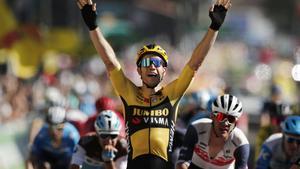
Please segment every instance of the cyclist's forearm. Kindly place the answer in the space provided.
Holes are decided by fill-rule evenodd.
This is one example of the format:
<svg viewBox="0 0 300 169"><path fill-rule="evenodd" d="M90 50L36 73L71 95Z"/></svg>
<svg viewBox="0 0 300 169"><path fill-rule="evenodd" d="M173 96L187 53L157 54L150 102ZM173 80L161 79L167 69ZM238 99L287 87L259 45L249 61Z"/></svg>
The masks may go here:
<svg viewBox="0 0 300 169"><path fill-rule="evenodd" d="M176 169L188 169L189 166L185 164L187 163L182 162L181 163L177 163L176 165Z"/></svg>
<svg viewBox="0 0 300 169"><path fill-rule="evenodd" d="M100 28L96 28L96 29L89 32L90 36L94 46L99 54L108 70L109 72L117 67L118 69L120 66L120 64L115 55L114 51L111 46L108 42L104 37L100 30Z"/></svg>
<svg viewBox="0 0 300 169"><path fill-rule="evenodd" d="M105 169L116 169L116 167L114 161L108 161L110 162L105 162Z"/></svg>
<svg viewBox="0 0 300 169"><path fill-rule="evenodd" d="M189 62L188 63L190 67L194 70L197 70L200 66L204 60L209 51L215 42L216 38L218 34L218 31L215 31L211 29L209 29L201 41L197 46L193 52L192 56Z"/></svg>

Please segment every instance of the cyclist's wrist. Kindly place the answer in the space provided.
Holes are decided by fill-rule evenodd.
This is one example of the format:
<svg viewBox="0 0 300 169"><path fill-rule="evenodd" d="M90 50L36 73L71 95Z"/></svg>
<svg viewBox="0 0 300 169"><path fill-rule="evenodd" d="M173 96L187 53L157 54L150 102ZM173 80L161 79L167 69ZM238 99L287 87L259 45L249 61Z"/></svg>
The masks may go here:
<svg viewBox="0 0 300 169"><path fill-rule="evenodd" d="M114 152L115 151L109 151L105 150L103 151L102 152L102 158L104 162L109 162L113 161L113 160L116 156Z"/></svg>
<svg viewBox="0 0 300 169"><path fill-rule="evenodd" d="M209 16L211 20L210 28L216 31L218 31L222 25L224 21L226 16L227 10L224 6L220 5L215 5L212 11L209 12Z"/></svg>
<svg viewBox="0 0 300 169"><path fill-rule="evenodd" d="M91 31L95 30L98 26L96 22L97 18L97 12L93 10L93 6L91 5L86 5L82 8L81 13L85 23L89 29Z"/></svg>
<svg viewBox="0 0 300 169"><path fill-rule="evenodd" d="M113 163L113 159L108 159L110 160L105 160L104 162L105 164L109 164Z"/></svg>

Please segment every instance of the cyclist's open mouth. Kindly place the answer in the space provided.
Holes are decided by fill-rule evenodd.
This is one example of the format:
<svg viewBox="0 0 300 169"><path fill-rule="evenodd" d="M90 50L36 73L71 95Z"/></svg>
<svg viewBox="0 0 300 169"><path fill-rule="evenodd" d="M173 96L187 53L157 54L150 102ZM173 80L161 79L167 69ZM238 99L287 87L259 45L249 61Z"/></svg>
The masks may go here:
<svg viewBox="0 0 300 169"><path fill-rule="evenodd" d="M155 73L150 73L146 75L149 77L157 77L159 75Z"/></svg>
<svg viewBox="0 0 300 169"><path fill-rule="evenodd" d="M225 128L222 127L218 129L222 132L228 132L229 130L229 128L223 127Z"/></svg>

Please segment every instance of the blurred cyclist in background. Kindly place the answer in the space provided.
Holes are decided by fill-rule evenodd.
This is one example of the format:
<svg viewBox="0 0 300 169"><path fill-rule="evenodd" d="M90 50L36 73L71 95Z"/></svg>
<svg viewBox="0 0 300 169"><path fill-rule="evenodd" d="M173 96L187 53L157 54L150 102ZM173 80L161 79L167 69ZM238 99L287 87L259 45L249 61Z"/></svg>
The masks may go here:
<svg viewBox="0 0 300 169"><path fill-rule="evenodd" d="M217 95L215 95L210 91L207 88L206 90L202 90L195 92L191 93L191 95L197 106L195 107L193 111L195 111L192 115L187 124L189 124L188 125L197 120L203 118L210 118L211 106L213 102L216 98Z"/></svg>
<svg viewBox="0 0 300 169"><path fill-rule="evenodd" d="M270 99L266 100L263 105L261 112L262 113L261 118L261 126L269 126L269 125L273 126L274 133L275 132L279 132L280 130L280 123L284 120L284 116L283 112L284 106L282 93L282 89L277 85L273 84L271 87L270 92L271 94Z"/></svg>
<svg viewBox="0 0 300 169"><path fill-rule="evenodd" d="M69 166L72 155L73 149L74 151L75 146L79 140L79 134L75 127L71 124L66 121L66 110L61 107L49 107L46 117L46 122L42 127L36 136L30 149L30 154L26 165L28 169L65 169Z"/></svg>
<svg viewBox="0 0 300 169"><path fill-rule="evenodd" d="M67 102L65 98L59 90L55 87L47 87L44 93L44 99L42 100L40 100L44 103L36 109L37 113L38 116L33 119L29 128L29 137L28 135L29 141L28 140L29 147L32 145L36 135L37 135L43 125L46 118L49 107L57 106L60 107L67 107Z"/></svg>
<svg viewBox="0 0 300 169"><path fill-rule="evenodd" d="M256 169L287 169L291 167L293 163L296 163L300 156L300 116L290 116L285 119L285 121L281 123L282 132L273 134L268 138L265 141L262 146L258 159L256 163Z"/></svg>
<svg viewBox="0 0 300 169"><path fill-rule="evenodd" d="M291 111L290 107L288 104L284 103L282 90L279 85L273 84L272 84L270 88L270 98L267 99L263 104L261 112L260 121L260 128L257 135L255 143L256 145L255 150L256 150L255 154L256 158L257 158L259 154L258 154L263 143L270 135L279 132L281 132L280 123L284 120L287 115L292 114Z"/></svg>
<svg viewBox="0 0 300 169"><path fill-rule="evenodd" d="M95 126L94 124L97 117L103 110L111 110L115 111L115 112L119 118L121 123L121 128L120 135L125 138L125 124L123 116L118 112L116 112L116 105L115 101L111 98L105 96L101 96L103 97L98 98L95 103L96 110L95 114L94 114L88 118L88 119L85 123L83 128L83 132L80 134L84 135L90 132L95 132Z"/></svg>
<svg viewBox="0 0 300 169"><path fill-rule="evenodd" d="M219 30L224 21L228 9L231 5L231 0L218 0L211 8L209 14L212 21L210 27L205 35L194 51L191 57L187 62L178 78L172 82L163 87L160 85L166 74L168 63L168 56L165 50L158 45L154 44L145 45L138 53L136 59L137 71L141 78L142 82L142 86L137 86L125 76L114 51L102 33L96 22L97 18L96 5L92 0L77 0L77 4L81 11L82 16L89 29L89 34L94 46L105 65L114 88L122 101L124 110L124 115L126 122L126 130L128 138L129 149L128 162L128 169L144 168L145 169L168 169L173 167L171 163L171 158L173 147L175 124L177 116L177 111L180 100L192 81L196 73L215 41Z"/></svg>
<svg viewBox="0 0 300 169"><path fill-rule="evenodd" d="M104 110L98 115L94 124L96 131L80 138L80 140L74 151L72 158L71 165L70 169L80 169L81 167L86 168L89 166L89 168L98 169L101 167L104 169L125 169L127 165L127 143L125 139L119 136L121 129L121 122L119 118L114 111L110 110Z"/></svg>
<svg viewBox="0 0 300 169"><path fill-rule="evenodd" d="M176 169L206 169L210 168L227 169L246 169L250 151L250 146L248 140L242 131L235 126L239 118L243 114L242 104L237 98L237 97L227 94L218 96L212 105L212 109L211 118L203 118L195 121L189 126L184 139L183 146L180 152L179 158L177 162Z"/></svg>

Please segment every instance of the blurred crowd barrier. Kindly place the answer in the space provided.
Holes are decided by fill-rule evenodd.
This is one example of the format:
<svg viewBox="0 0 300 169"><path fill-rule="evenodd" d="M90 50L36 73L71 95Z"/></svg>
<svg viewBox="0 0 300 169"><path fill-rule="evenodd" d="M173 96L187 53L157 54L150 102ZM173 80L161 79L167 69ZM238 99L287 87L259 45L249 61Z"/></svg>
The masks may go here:
<svg viewBox="0 0 300 169"><path fill-rule="evenodd" d="M29 127L28 120L26 119L19 119L17 120L0 126L0 150L1 148L0 157L0 168L3 169L25 169L24 160L27 156L28 150L28 131Z"/></svg>

